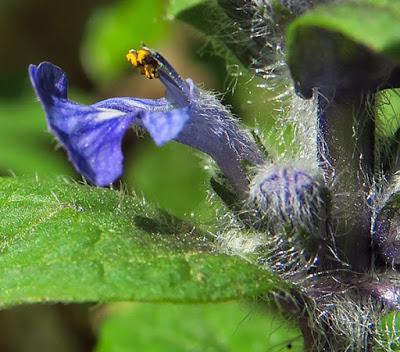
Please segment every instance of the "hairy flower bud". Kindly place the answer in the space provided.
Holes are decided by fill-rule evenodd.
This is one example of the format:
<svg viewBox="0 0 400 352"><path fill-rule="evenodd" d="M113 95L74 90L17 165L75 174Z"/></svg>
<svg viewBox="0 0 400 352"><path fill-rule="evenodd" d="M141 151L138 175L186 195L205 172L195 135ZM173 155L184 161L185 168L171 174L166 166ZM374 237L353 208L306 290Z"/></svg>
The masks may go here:
<svg viewBox="0 0 400 352"><path fill-rule="evenodd" d="M314 171L295 165L288 164L279 166L270 165L265 168L257 175L252 183L250 194L250 202L266 219L271 225L282 224L290 224L296 227L302 228L311 234L318 237L322 229L320 225L325 219L325 208L326 188L320 175Z"/></svg>

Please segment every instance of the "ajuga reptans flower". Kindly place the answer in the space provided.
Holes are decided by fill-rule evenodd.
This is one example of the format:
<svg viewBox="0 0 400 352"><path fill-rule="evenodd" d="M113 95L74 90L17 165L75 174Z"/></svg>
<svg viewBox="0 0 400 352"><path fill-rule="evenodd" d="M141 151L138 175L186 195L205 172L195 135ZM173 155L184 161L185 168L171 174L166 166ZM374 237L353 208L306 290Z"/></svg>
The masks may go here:
<svg viewBox="0 0 400 352"><path fill-rule="evenodd" d="M244 194L248 182L240 163L245 160L254 166L263 162L263 156L252 141L231 116L230 112L212 95L196 87L191 79L183 80L166 60L158 53L147 48L143 48L136 52L132 50L127 56L133 64L140 67L143 73L150 78L159 78L166 88L165 98L156 99L145 99L126 97L120 97L104 100L88 106L75 103L67 99L67 78L62 69L48 62L29 66L29 72L32 83L46 113L49 129L67 151L70 160L78 171L94 184L101 186L109 185L121 176L123 171L123 156L121 150L122 139L127 130L134 124L146 129L157 145L162 145L172 139L200 150L208 154L214 159L237 192Z"/></svg>

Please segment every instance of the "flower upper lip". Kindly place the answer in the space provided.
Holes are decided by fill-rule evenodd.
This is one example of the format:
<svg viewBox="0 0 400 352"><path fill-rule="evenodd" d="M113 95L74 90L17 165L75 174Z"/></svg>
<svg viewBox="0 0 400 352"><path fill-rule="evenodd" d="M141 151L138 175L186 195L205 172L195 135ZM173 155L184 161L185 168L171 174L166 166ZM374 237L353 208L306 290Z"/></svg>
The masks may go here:
<svg viewBox="0 0 400 352"><path fill-rule="evenodd" d="M45 110L49 129L67 151L70 160L78 171L94 184L101 186L109 185L121 176L123 171L123 157L121 149L122 138L133 123L146 129L158 146L171 140L175 140L205 152L213 158L238 192L243 194L247 191L248 183L246 175L240 165L241 161L246 160L255 165L263 163L265 158L248 136L244 133L225 107L212 95L197 88L191 80L183 80L169 63L158 53L145 47L157 64L157 76L166 88L166 97L158 99L144 99L128 97L119 97L104 100L89 106L78 104L67 99L67 77L62 69L48 62L44 62L36 66L30 64L29 73L33 87ZM151 67L149 71L155 77Z"/></svg>

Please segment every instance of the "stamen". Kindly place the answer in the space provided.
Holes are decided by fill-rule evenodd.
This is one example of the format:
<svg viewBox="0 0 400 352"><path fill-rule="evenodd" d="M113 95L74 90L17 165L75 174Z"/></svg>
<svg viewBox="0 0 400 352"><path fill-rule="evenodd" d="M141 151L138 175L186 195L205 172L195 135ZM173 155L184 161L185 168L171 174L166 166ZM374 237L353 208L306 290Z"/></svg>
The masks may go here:
<svg viewBox="0 0 400 352"><path fill-rule="evenodd" d="M126 56L127 60L135 67L140 68L140 72L148 78L150 79L159 78L161 82L170 92L173 91L174 98L175 102L183 106L188 104L190 99L190 85L184 80L183 80L175 70L162 55L155 51L143 46L138 51L131 49Z"/></svg>
<svg viewBox="0 0 400 352"><path fill-rule="evenodd" d="M150 79L158 78L159 76L158 71L159 65L158 61L154 58L152 53L148 48L143 47L138 50L131 49L126 55L127 60L135 67L141 68L140 69L141 74L145 76Z"/></svg>

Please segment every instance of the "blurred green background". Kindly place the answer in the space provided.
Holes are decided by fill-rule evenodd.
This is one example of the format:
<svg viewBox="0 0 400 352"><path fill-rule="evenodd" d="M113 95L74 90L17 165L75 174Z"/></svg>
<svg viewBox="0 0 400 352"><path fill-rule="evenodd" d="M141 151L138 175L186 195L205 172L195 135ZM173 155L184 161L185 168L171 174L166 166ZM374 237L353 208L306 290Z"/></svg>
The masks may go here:
<svg viewBox="0 0 400 352"><path fill-rule="evenodd" d="M70 85L70 97L82 103L90 103L113 96L161 97L164 88L157 82L147 80L125 62L125 53L131 48L137 48L143 43L163 53L183 77L190 77L205 88L226 93L223 97L225 103L232 105L234 112L250 125L271 129L271 108L265 108L269 93L255 94L253 88L257 84L235 67L227 68L225 62L213 54L206 40L188 26L173 20L168 15L168 0L70 0L66 1L42 0L0 0L0 176L54 177L61 175L80 181L81 177L73 170L66 157L47 130L43 111L32 91L27 74L27 66L46 60L60 66L67 72ZM284 321L275 310L248 303L231 302L217 305L188 305L121 303L109 305L49 305L20 307L0 311L0 351L269 351L302 350L298 331ZM212 213L207 198L209 176L199 155L185 146L173 143L159 149L145 136L139 140L132 130L123 142L126 170L122 183L124 187L146 197L174 215L205 224L212 223ZM180 6L177 0L172 6Z"/></svg>

